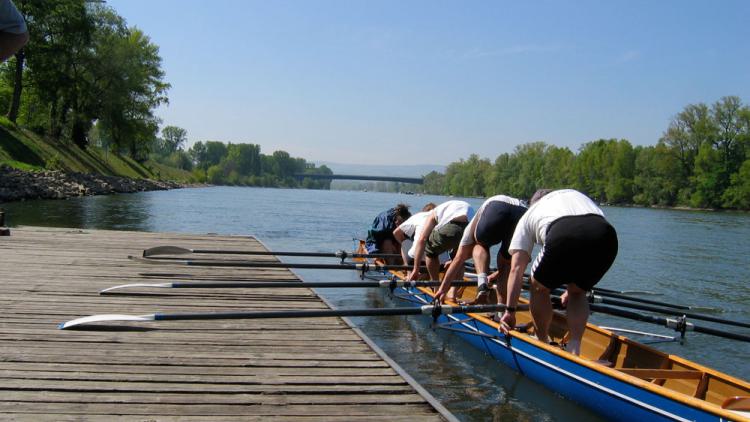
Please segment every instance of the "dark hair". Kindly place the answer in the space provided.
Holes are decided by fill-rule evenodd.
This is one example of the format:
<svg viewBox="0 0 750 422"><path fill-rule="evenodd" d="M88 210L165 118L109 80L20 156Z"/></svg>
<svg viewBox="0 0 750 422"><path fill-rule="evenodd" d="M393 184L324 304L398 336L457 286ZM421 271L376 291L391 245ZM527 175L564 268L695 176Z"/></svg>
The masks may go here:
<svg viewBox="0 0 750 422"><path fill-rule="evenodd" d="M431 202L429 202L423 207L421 211L426 212L426 211L430 211L436 208L436 204Z"/></svg>
<svg viewBox="0 0 750 422"><path fill-rule="evenodd" d="M408 205L402 203L398 203L392 210L393 216L397 216L402 218L403 220L407 220L411 215Z"/></svg>
<svg viewBox="0 0 750 422"><path fill-rule="evenodd" d="M542 198L549 193L553 191L553 189L538 189L532 196L529 201L529 206L531 206Z"/></svg>

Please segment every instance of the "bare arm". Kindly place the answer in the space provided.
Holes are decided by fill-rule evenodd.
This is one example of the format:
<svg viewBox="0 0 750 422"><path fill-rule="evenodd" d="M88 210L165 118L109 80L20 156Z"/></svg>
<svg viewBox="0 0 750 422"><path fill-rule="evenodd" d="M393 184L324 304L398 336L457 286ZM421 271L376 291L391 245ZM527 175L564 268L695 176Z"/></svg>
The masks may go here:
<svg viewBox="0 0 750 422"><path fill-rule="evenodd" d="M517 306L522 286L524 272L530 260L529 254L525 251L515 250L512 255L510 273L508 279L508 289L506 303L506 307L514 308ZM514 328L515 324L515 311L510 311L506 309L501 319L500 330L506 334Z"/></svg>
<svg viewBox="0 0 750 422"><path fill-rule="evenodd" d="M403 244L407 237L404 233L400 228L396 228L393 232L394 237L398 242L402 246L399 248L401 256L403 260L403 265L408 265L408 258L407 253L404 249Z"/></svg>
<svg viewBox="0 0 750 422"><path fill-rule="evenodd" d="M435 296L437 301L438 300L442 302L443 298L450 288L453 280L463 280L463 275L458 273L463 267L464 263L471 255L474 244L469 245L464 245L459 248L456 255L452 261Z"/></svg>
<svg viewBox="0 0 750 422"><path fill-rule="evenodd" d="M407 280L413 280L418 278L420 274L419 267L424 256L425 244L436 224L437 224L436 215L434 211L432 211L427 219L421 232L421 236L415 236L414 266L412 271L407 278Z"/></svg>

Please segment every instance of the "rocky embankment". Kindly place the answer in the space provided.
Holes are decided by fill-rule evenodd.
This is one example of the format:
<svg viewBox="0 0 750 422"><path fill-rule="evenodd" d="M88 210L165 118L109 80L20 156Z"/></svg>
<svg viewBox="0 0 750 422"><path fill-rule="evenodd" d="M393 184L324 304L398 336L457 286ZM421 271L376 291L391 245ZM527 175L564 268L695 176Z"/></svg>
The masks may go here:
<svg viewBox="0 0 750 422"><path fill-rule="evenodd" d="M145 179L133 179L111 176L53 171L28 172L12 168L4 165L0 165L0 202L6 202L33 199L62 199L72 197L92 195L100 195L116 193L127 193L156 190L164 190L185 187L185 185L173 182L168 182Z"/></svg>

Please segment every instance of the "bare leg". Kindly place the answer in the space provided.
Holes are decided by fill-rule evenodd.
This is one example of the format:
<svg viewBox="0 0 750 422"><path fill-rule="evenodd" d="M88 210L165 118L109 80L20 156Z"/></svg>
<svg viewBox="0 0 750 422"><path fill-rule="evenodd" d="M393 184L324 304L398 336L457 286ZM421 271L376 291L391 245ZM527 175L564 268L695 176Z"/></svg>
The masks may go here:
<svg viewBox="0 0 750 422"><path fill-rule="evenodd" d="M426 256L425 259L428 272L430 279L434 281L438 281L440 276L440 266L439 257L434 257Z"/></svg>
<svg viewBox="0 0 750 422"><path fill-rule="evenodd" d="M483 273L487 274L489 270L489 253L488 249L484 246L479 244L475 244L472 251L472 256L477 274Z"/></svg>
<svg viewBox="0 0 750 422"><path fill-rule="evenodd" d="M399 251L396 243L390 239L385 239L382 243L380 248L382 253L387 254L397 254L401 251ZM397 258L387 258L385 262L389 265L393 265L397 263Z"/></svg>
<svg viewBox="0 0 750 422"><path fill-rule="evenodd" d="M452 300L453 300L457 299L461 297L465 288L466 287L458 287L452 286L449 290L446 296ZM460 264L459 270L460 274L464 274L464 264Z"/></svg>
<svg viewBox="0 0 750 422"><path fill-rule="evenodd" d="M588 301L586 297L586 292L574 284L568 284L567 290L568 294L567 313L567 320L570 332L570 338L568 342L568 350L572 353L576 355L580 354L581 341L589 315L589 308Z"/></svg>
<svg viewBox="0 0 750 422"><path fill-rule="evenodd" d="M545 343L549 342L548 330L552 319L552 315L553 311L550 299L550 290L537 281L536 279L532 278L531 295L530 306L536 333L538 339Z"/></svg>

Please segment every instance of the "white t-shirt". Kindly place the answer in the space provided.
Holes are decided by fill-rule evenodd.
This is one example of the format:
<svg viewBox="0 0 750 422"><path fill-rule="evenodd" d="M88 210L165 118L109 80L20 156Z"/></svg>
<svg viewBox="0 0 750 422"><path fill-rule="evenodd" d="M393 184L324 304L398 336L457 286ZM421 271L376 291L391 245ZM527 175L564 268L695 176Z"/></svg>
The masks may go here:
<svg viewBox="0 0 750 422"><path fill-rule="evenodd" d="M504 202L516 206L526 206L525 202L515 198L504 195L496 195L487 199L480 207L464 231L460 244L460 246L475 244L476 240L475 236L476 226L484 211L487 205L492 202Z"/></svg>
<svg viewBox="0 0 750 422"><path fill-rule="evenodd" d="M450 200L438 205L434 210L437 219L437 223L434 229L437 229L447 224L457 218L465 216L467 222L473 218L475 211L468 202L457 200Z"/></svg>
<svg viewBox="0 0 750 422"><path fill-rule="evenodd" d="M419 212L414 214L400 225L399 228L408 238L414 236L414 242L406 238L402 244L402 249L407 250L407 255L412 258L414 258L415 244L421 237L422 233L422 229L430 214L430 212ZM442 253L439 258L440 263L447 261L450 257L448 253Z"/></svg>
<svg viewBox="0 0 750 422"><path fill-rule="evenodd" d="M410 238L421 233L421 229L429 215L429 212L419 212L414 214L400 225L398 227L406 236Z"/></svg>
<svg viewBox="0 0 750 422"><path fill-rule="evenodd" d="M549 193L533 205L529 209L519 221L514 232L509 248L511 255L514 251L522 250L531 255L535 243L544 245L548 226L557 219L567 216L594 214L604 216L603 212L592 200L582 193L572 189L564 189Z"/></svg>

